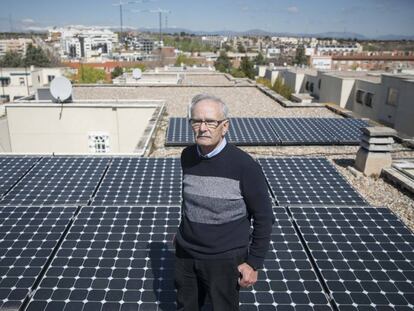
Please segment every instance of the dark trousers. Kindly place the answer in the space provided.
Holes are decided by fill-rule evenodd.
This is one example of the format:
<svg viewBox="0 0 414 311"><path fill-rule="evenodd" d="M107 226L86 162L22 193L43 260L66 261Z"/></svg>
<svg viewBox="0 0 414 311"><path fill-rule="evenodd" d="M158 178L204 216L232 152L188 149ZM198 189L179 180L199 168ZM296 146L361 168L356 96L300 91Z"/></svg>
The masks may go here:
<svg viewBox="0 0 414 311"><path fill-rule="evenodd" d="M175 267L175 284L177 291L177 310L184 311L199 311L207 299L209 300L214 311L239 311L239 289L238 280L239 276L238 265L244 261L242 257L227 259L202 260L176 256Z"/></svg>

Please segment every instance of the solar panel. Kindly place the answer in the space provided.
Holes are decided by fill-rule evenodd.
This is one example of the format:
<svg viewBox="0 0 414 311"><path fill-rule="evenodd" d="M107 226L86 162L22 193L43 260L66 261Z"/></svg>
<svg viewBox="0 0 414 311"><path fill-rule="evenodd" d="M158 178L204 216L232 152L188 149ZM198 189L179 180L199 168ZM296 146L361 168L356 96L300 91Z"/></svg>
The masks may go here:
<svg viewBox="0 0 414 311"><path fill-rule="evenodd" d="M173 247L171 242L179 224L180 206L144 206L90 206L82 208L40 284L26 311L60 310L176 310L173 277L174 255Z"/></svg>
<svg viewBox="0 0 414 311"><path fill-rule="evenodd" d="M165 145L168 146L183 146L190 145L194 143L194 137L192 129L187 118L170 118L167 131Z"/></svg>
<svg viewBox="0 0 414 311"><path fill-rule="evenodd" d="M259 275L257 283L250 289L243 289L240 294L241 311L258 310L331 310L321 285L311 265L292 224L287 214L284 209L280 207L274 208L275 223L272 230L270 249L265 260L263 269L259 271Z"/></svg>
<svg viewBox="0 0 414 311"><path fill-rule="evenodd" d="M228 141L237 145L276 145L280 144L279 140L277 136L268 122L266 118L230 118L230 126L228 134Z"/></svg>
<svg viewBox="0 0 414 311"><path fill-rule="evenodd" d="M32 157L5 156L0 158L0 198L30 169L40 158Z"/></svg>
<svg viewBox="0 0 414 311"><path fill-rule="evenodd" d="M181 169L180 160L176 158L114 158L97 192L92 204L97 205L160 205L165 204L169 205L181 203Z"/></svg>
<svg viewBox="0 0 414 311"><path fill-rule="evenodd" d="M180 206L96 206L82 208L40 284L28 306L27 311L60 310L176 310L173 278L174 250L171 242L179 224L180 214ZM260 279L252 289L242 291L240 295L241 310L278 310L283 307L287 310L331 310L321 287L296 234L284 210L276 210L276 223L273 228L271 249L265 263L265 268L260 273Z"/></svg>
<svg viewBox="0 0 414 311"><path fill-rule="evenodd" d="M338 144L359 144L362 134L361 128L369 126L365 120L347 118L349 119L331 118L322 118L316 120L320 123L320 127L325 131L331 134L335 139Z"/></svg>
<svg viewBox="0 0 414 311"><path fill-rule="evenodd" d="M318 145L335 144L335 137L329 132L321 130L320 126L318 125L317 118L269 118L268 121L273 128L280 140L282 145Z"/></svg>
<svg viewBox="0 0 414 311"><path fill-rule="evenodd" d="M301 207L289 208L332 295L340 310L414 310L414 234L406 228L402 222L386 208L361 207Z"/></svg>
<svg viewBox="0 0 414 311"><path fill-rule="evenodd" d="M35 282L44 267L62 235L75 211L76 207L47 207L31 206L27 207L19 206L2 206L0 209L0 310L18 310L27 297Z"/></svg>
<svg viewBox="0 0 414 311"><path fill-rule="evenodd" d="M89 157L48 157L40 160L34 168L23 178L19 182L2 200L0 204L21 205L45 205L50 204L54 205L59 204L86 204L91 197L101 178L110 160L109 158Z"/></svg>
<svg viewBox="0 0 414 311"><path fill-rule="evenodd" d="M258 160L262 167L265 175L278 205L313 204L352 205L367 205L366 201L360 196L327 159L323 158L311 158L294 157L290 158L260 158Z"/></svg>

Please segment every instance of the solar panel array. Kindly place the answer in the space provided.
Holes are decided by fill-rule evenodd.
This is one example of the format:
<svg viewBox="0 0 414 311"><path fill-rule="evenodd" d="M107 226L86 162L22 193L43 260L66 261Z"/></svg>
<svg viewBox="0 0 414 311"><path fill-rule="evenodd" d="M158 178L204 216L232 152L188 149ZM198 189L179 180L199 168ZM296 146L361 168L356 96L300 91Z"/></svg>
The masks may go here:
<svg viewBox="0 0 414 311"><path fill-rule="evenodd" d="M45 266L54 249L61 237L75 211L75 207L49 207L31 206L27 207L19 206L2 206L0 209L0 310L18 310L28 296L36 280Z"/></svg>
<svg viewBox="0 0 414 311"><path fill-rule="evenodd" d="M18 174L0 205L0 309L15 309L35 311L64 310L100 311L107 310L176 310L173 279L174 251L172 240L180 221L181 171L179 160L171 158L143 158L121 157L108 158L78 157L46 157L37 162L24 157L31 164L28 170ZM325 158L265 158L258 160L264 170L269 186L279 205L274 207L275 223L272 230L271 245L258 281L253 287L240 292L240 311L281 310L412 310L414 301L414 236L389 210L366 207L366 203ZM29 165L17 157L14 161L22 167ZM25 206L29 198L33 199L33 205Z"/></svg>
<svg viewBox="0 0 414 311"><path fill-rule="evenodd" d="M360 138L362 134L361 128L369 125L365 120L357 119L325 118L230 118L231 123L228 134L228 140L237 145L346 145L359 144ZM191 126L186 118L170 118L167 132L165 146L186 146L194 143L194 137Z"/></svg>
<svg viewBox="0 0 414 311"><path fill-rule="evenodd" d="M340 310L414 310L414 235L388 210L384 208L362 207L330 207L300 207L290 208L291 212L322 275L325 280L331 294Z"/></svg>
<svg viewBox="0 0 414 311"><path fill-rule="evenodd" d="M93 205L127 205L176 204L180 204L181 200L181 165L179 159L175 158L114 158L98 190L94 199Z"/></svg>
<svg viewBox="0 0 414 311"><path fill-rule="evenodd" d="M6 157L0 157L0 199L22 176L27 172L40 158L30 157L4 156Z"/></svg>
<svg viewBox="0 0 414 311"><path fill-rule="evenodd" d="M40 160L35 167L26 174L22 179L3 199L0 204L22 205L27 205L86 204L91 197L107 166L110 160L109 158L85 157L47 157Z"/></svg>
<svg viewBox="0 0 414 311"><path fill-rule="evenodd" d="M289 158L260 158L258 161L262 167L272 192L278 204L283 206L301 204L323 204L346 205L366 205L367 203L360 195L342 176L326 158L314 158L293 157Z"/></svg>

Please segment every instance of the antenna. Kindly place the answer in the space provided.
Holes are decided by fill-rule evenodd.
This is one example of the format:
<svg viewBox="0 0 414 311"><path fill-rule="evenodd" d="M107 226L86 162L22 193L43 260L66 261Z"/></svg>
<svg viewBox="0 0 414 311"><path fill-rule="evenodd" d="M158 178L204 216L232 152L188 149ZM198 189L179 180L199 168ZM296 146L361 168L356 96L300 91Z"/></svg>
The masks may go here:
<svg viewBox="0 0 414 311"><path fill-rule="evenodd" d="M70 81L66 78L61 76L57 77L51 82L50 87L50 91L53 97L58 103L62 103L64 102L71 97L72 91L72 85Z"/></svg>
<svg viewBox="0 0 414 311"><path fill-rule="evenodd" d="M158 13L159 17L159 39L161 45L162 39L162 13L164 13L168 14L172 12L170 10L166 10L158 8L159 9L153 10L131 10L132 12L139 13L145 12L154 13Z"/></svg>
<svg viewBox="0 0 414 311"><path fill-rule="evenodd" d="M132 75L135 80L137 80L141 78L142 77L142 73L141 69L137 68L136 68L132 71Z"/></svg>

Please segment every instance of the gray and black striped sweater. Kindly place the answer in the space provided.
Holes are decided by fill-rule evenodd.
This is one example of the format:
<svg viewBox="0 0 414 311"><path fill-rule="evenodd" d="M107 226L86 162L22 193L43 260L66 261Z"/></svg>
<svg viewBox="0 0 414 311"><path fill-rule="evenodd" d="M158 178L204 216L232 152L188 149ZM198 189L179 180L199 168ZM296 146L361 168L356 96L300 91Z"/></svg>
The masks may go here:
<svg viewBox="0 0 414 311"><path fill-rule="evenodd" d="M182 214L180 226L176 236L177 247L192 257L202 259L220 259L240 256L247 253L246 262L255 269L261 268L269 246L273 220L273 212L265 178L260 166L249 155L233 145L227 144L221 152L211 158L203 158L198 155L196 144L183 150L181 157L181 162L183 173L183 190ZM250 233L250 225L253 218L253 231Z"/></svg>

